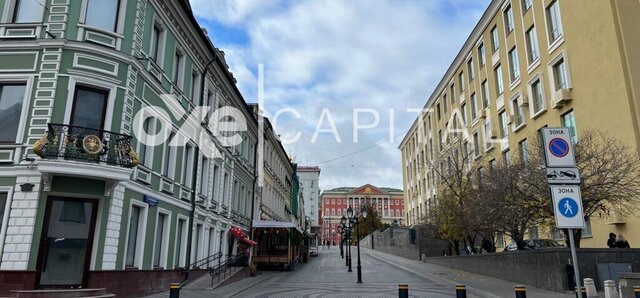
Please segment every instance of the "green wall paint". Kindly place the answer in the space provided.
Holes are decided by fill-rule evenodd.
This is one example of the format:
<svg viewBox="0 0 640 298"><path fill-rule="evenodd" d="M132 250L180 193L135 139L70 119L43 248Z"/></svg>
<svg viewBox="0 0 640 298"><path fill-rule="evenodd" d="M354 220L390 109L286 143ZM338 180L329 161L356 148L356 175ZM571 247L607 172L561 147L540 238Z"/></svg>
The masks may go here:
<svg viewBox="0 0 640 298"><path fill-rule="evenodd" d="M16 177L0 177L0 186L15 186L16 184Z"/></svg>
<svg viewBox="0 0 640 298"><path fill-rule="evenodd" d="M103 196L104 194L105 186L104 181L95 180L76 177L54 176L52 181L51 192L71 193L75 193L91 195L96 196Z"/></svg>

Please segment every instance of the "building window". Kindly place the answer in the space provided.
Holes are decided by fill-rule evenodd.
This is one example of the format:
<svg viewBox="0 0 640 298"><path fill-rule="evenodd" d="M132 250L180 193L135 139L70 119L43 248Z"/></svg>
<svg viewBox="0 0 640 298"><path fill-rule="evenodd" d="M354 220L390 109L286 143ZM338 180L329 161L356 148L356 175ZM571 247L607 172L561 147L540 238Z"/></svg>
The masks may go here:
<svg viewBox="0 0 640 298"><path fill-rule="evenodd" d="M491 34L492 53L496 53L499 48L499 46L500 46L498 33L497 26L494 26L491 30L490 34Z"/></svg>
<svg viewBox="0 0 640 298"><path fill-rule="evenodd" d="M576 123L575 115L573 110L572 110L561 116L562 125L565 127L569 128L570 138L571 140L574 144L578 142L577 134Z"/></svg>
<svg viewBox="0 0 640 298"><path fill-rule="evenodd" d="M119 0L88 0L87 5L85 24L100 29L107 31L115 32L116 30L118 16L119 4ZM39 2L39 0L31 0L34 2Z"/></svg>
<svg viewBox="0 0 640 298"><path fill-rule="evenodd" d="M585 218L585 223L583 231L582 229L582 233L581 237L584 238L588 238L593 236L591 222L590 223L590 218L586 217L588 218Z"/></svg>
<svg viewBox="0 0 640 298"><path fill-rule="evenodd" d="M204 157L202 159L202 166L200 176L200 188L199 193L204 196L208 196L208 192L209 174L210 161L208 158Z"/></svg>
<svg viewBox="0 0 640 298"><path fill-rule="evenodd" d="M496 81L496 93L499 95L503 94L504 90L504 87L502 73L501 65L499 63L494 69L494 74Z"/></svg>
<svg viewBox="0 0 640 298"><path fill-rule="evenodd" d="M173 66L172 81L176 86L181 87L182 83L183 72L184 64L184 54L182 53L177 49L176 49L174 57Z"/></svg>
<svg viewBox="0 0 640 298"><path fill-rule="evenodd" d="M506 111L502 111L499 115L500 132L500 136L501 138L505 138L507 137L509 132L508 125L508 121L507 116L508 118Z"/></svg>
<svg viewBox="0 0 640 298"><path fill-rule="evenodd" d="M467 119L466 104L462 103L464 104L461 104L461 108L460 109L461 113L461 117L464 122L464 126L466 126L470 123L468 117Z"/></svg>
<svg viewBox="0 0 640 298"><path fill-rule="evenodd" d="M154 248L154 262L153 264L154 268L161 267L165 266L166 254L165 239L165 230L166 220L168 217L167 215L162 213L158 213L158 218L157 218L155 239Z"/></svg>
<svg viewBox="0 0 640 298"><path fill-rule="evenodd" d="M191 82L192 80L191 89L191 96L192 102L198 102L199 87L200 81L200 73L196 71L192 71Z"/></svg>
<svg viewBox="0 0 640 298"><path fill-rule="evenodd" d="M464 72L460 72L459 76L460 92L461 94L465 89L465 85Z"/></svg>
<svg viewBox="0 0 640 298"><path fill-rule="evenodd" d="M182 219L178 219L176 234L176 240L175 259L174 263L176 268L185 266L186 255L184 254L186 242L186 220Z"/></svg>
<svg viewBox="0 0 640 298"><path fill-rule="evenodd" d="M508 5L504 12L505 31L507 34L508 36L514 29L514 21L512 9L511 5Z"/></svg>
<svg viewBox="0 0 640 298"><path fill-rule="evenodd" d="M539 238L538 227L536 226L531 226L529 230L529 239L537 239Z"/></svg>
<svg viewBox="0 0 640 298"><path fill-rule="evenodd" d="M566 65L564 58L560 58L553 66L553 73L555 85L556 90L564 89L568 88L568 79Z"/></svg>
<svg viewBox="0 0 640 298"><path fill-rule="evenodd" d="M5 212L8 213L9 209L10 208L6 208L7 203L8 199L8 194L6 193L0 193L0 235L4 234L3 233L2 228L5 216Z"/></svg>
<svg viewBox="0 0 640 298"><path fill-rule="evenodd" d="M26 84L23 83L17 84L12 83L8 84L2 83L4 84L0 84L0 128L0 143L16 143L22 138L18 136L18 128L19 128L26 88Z"/></svg>
<svg viewBox="0 0 640 298"><path fill-rule="evenodd" d="M510 76L510 78L512 83L518 79L519 79L520 75L519 70L519 63L517 50L516 46L510 50L509 55Z"/></svg>
<svg viewBox="0 0 640 298"><path fill-rule="evenodd" d="M502 153L505 164L510 165L511 165L511 154L509 150L507 150Z"/></svg>
<svg viewBox="0 0 640 298"><path fill-rule="evenodd" d="M43 5L41 1L31 0L15 0L15 6L13 18L13 23L41 23L43 20L43 13L44 9Z"/></svg>
<svg viewBox="0 0 640 298"><path fill-rule="evenodd" d="M524 12L528 11L531 7L532 5L532 1L534 0L522 0L522 8L523 12Z"/></svg>
<svg viewBox="0 0 640 298"><path fill-rule="evenodd" d="M518 104L518 98L516 98L512 100L512 103L513 113L515 120L515 126L516 128L524 124L524 111L523 107Z"/></svg>
<svg viewBox="0 0 640 298"><path fill-rule="evenodd" d="M492 147L491 137L492 137L491 127L491 123L490 121L486 121L484 125L484 133L485 145L485 149L488 149Z"/></svg>
<svg viewBox="0 0 640 298"><path fill-rule="evenodd" d="M107 103L109 92L104 90L83 86L76 86L70 123L71 125L96 129L103 129Z"/></svg>
<svg viewBox="0 0 640 298"><path fill-rule="evenodd" d="M448 110L448 104L446 94L443 97L443 101L442 99L443 105L443 112L446 114Z"/></svg>
<svg viewBox="0 0 640 298"><path fill-rule="evenodd" d="M176 160L175 162L176 157L175 146L172 146L171 144L175 137L175 133L171 132L169 137L164 144L164 158L163 175L168 178L173 180L175 176L175 168Z"/></svg>
<svg viewBox="0 0 640 298"><path fill-rule="evenodd" d="M474 154L475 158L476 157L480 155L480 153L479 136L477 132L476 131L473 135Z"/></svg>
<svg viewBox="0 0 640 298"><path fill-rule="evenodd" d="M476 95L474 92L470 97L470 101L471 115L473 120L477 119L478 114L477 113L477 108Z"/></svg>
<svg viewBox="0 0 640 298"><path fill-rule="evenodd" d="M440 104L438 103L436 106L437 119L440 120L441 118Z"/></svg>
<svg viewBox="0 0 640 298"><path fill-rule="evenodd" d="M125 260L125 266L130 267L135 267L138 263L138 258L140 247L142 246L139 242L139 234L142 229L141 228L142 208L138 206L133 205L131 208L131 212L129 218L129 230L127 240L127 246Z"/></svg>
<svg viewBox="0 0 640 298"><path fill-rule="evenodd" d="M469 59L467 63L468 72L469 76L469 80L470 82L474 80L475 74L473 66L473 60L471 59Z"/></svg>
<svg viewBox="0 0 640 298"><path fill-rule="evenodd" d="M548 6L546 10L547 24L550 44L552 43L561 37L563 33L563 31L561 23L559 5L557 0L555 0Z"/></svg>
<svg viewBox="0 0 640 298"><path fill-rule="evenodd" d="M483 104L483 108L488 108L490 103L490 98L487 80L484 80L481 84L481 88Z"/></svg>
<svg viewBox="0 0 640 298"><path fill-rule="evenodd" d="M540 79L536 79L531 85L531 94L534 113L538 114L537 113L544 109L544 101L542 88Z"/></svg>
<svg viewBox="0 0 640 298"><path fill-rule="evenodd" d="M486 57L485 48L483 43L479 43L481 44L478 47L478 52L480 67L481 69L486 63Z"/></svg>
<svg viewBox="0 0 640 298"><path fill-rule="evenodd" d="M451 98L450 99L453 104L455 101L455 84L451 84L450 87L450 94Z"/></svg>
<svg viewBox="0 0 640 298"><path fill-rule="evenodd" d="M153 137L156 133L156 119L152 117L147 117L143 123L142 129L143 131L141 135L143 137L139 140L140 144L140 158L142 165L148 168L153 168L153 152L156 147L148 145Z"/></svg>
<svg viewBox="0 0 640 298"><path fill-rule="evenodd" d="M539 56L538 49L538 43L536 31L534 26L532 26L526 33L526 42L528 54L528 61L529 65L530 65L537 60L538 60Z"/></svg>
<svg viewBox="0 0 640 298"><path fill-rule="evenodd" d="M192 172L193 166L193 149L191 145L187 144L184 148L185 148L183 154L182 163L182 167L181 182L184 186L191 187Z"/></svg>
<svg viewBox="0 0 640 298"><path fill-rule="evenodd" d="M160 65L161 63L162 52L161 49L164 43L164 30L158 23L154 23L152 30L151 40L150 47L150 57L156 64Z"/></svg>
<svg viewBox="0 0 640 298"><path fill-rule="evenodd" d="M525 139L520 142L519 143L519 152L521 161L525 164L529 163L528 162L528 153L529 155L528 148L528 141L529 140Z"/></svg>

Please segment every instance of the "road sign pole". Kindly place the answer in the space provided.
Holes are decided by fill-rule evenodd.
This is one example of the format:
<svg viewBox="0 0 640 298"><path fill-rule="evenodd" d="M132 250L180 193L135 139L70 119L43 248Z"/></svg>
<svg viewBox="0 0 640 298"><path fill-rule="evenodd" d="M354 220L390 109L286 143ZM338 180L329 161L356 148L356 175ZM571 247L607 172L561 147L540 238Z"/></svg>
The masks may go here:
<svg viewBox="0 0 640 298"><path fill-rule="evenodd" d="M568 230L570 246L572 258L576 288L577 293L580 293L581 293L582 286L581 288L581 282L578 263L577 256L577 254L575 242L573 231L573 229L569 228ZM579 295L576 297L580 297L581 294L577 294Z"/></svg>

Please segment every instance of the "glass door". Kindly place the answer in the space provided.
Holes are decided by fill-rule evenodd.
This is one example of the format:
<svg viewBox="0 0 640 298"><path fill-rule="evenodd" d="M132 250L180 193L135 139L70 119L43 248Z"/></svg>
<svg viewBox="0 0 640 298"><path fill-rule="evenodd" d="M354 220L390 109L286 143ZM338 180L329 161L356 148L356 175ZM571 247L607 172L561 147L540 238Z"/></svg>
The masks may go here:
<svg viewBox="0 0 640 298"><path fill-rule="evenodd" d="M41 242L38 266L40 287L78 287L84 285L89 267L97 209L94 201L81 199L50 197L48 204Z"/></svg>

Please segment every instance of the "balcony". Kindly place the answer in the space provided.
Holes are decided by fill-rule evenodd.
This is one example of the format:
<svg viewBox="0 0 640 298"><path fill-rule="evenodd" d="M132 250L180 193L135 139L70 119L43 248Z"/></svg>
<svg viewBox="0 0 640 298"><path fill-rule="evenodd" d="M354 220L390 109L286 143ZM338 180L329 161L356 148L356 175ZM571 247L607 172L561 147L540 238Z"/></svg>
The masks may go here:
<svg viewBox="0 0 640 298"><path fill-rule="evenodd" d="M88 128L59 124L53 124L49 123L46 135L34 144L34 152L43 159L60 159L94 163L103 163L109 165L128 168L132 168L138 165L138 157L132 146L132 137L112 132Z"/></svg>
<svg viewBox="0 0 640 298"><path fill-rule="evenodd" d="M81 127L59 124L48 124L48 132L33 145L33 152L43 159L37 161L38 170L43 174L44 190L49 192L51 176L65 176L89 178L105 181L105 195L109 195L114 186L119 182L129 180L134 167L138 165L138 156L131 145L132 137L112 132Z"/></svg>

